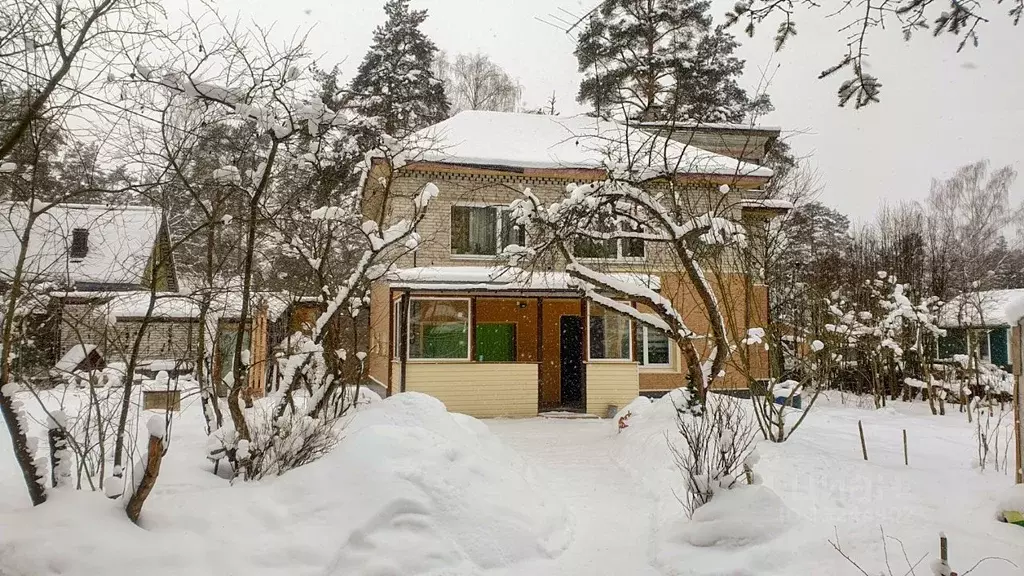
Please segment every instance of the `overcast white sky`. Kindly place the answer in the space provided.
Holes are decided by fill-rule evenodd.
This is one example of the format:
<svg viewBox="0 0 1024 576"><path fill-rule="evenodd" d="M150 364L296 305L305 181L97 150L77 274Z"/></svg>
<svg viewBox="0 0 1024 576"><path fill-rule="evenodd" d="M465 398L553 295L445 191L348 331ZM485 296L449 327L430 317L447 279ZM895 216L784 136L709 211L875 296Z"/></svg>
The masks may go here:
<svg viewBox="0 0 1024 576"><path fill-rule="evenodd" d="M870 218L882 201L919 200L927 195L931 178L949 175L960 165L988 157L994 165L1012 164L1019 170L1024 168L1024 31L1013 27L1002 9L992 11L993 22L981 29L981 47L956 54L953 38L934 39L926 33L905 45L896 24L874 38L871 69L883 82L882 102L859 111L837 108L835 92L840 79L817 81L818 72L834 62L844 48L839 19L825 20L817 10L798 13L798 34L780 54L772 52L773 27L764 27L753 40L744 38L742 54L747 60L749 86L754 87L765 69L774 73L769 91L777 108L763 123L784 127L798 153L808 156L823 178L822 200L858 219ZM574 100L579 79L571 38L538 20L563 8L578 15L593 7L598 0L413 0L413 6L430 10L425 30L439 47L451 53L483 51L522 82L526 104L539 107L554 91L562 114L583 110ZM273 24L282 39L297 29L311 29L310 44L326 65L339 62L350 79L370 43L373 28L384 19L383 0L220 0L215 4L227 15L239 14L263 25ZM716 19L732 4L729 0L715 0ZM1024 178L1013 193L1024 198Z"/></svg>

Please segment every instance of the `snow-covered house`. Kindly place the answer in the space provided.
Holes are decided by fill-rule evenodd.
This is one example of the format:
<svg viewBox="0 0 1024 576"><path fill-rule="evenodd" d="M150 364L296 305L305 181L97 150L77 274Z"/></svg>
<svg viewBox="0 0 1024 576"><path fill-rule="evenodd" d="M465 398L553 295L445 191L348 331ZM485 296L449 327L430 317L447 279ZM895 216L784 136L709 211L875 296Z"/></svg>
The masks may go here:
<svg viewBox="0 0 1024 576"><path fill-rule="evenodd" d="M440 189L419 229L422 239L415 251L398 261L399 269L374 286L371 297L370 377L391 392L418 391L437 396L452 410L479 416L531 416L543 411L568 409L605 416L611 406L623 406L640 393L655 395L686 384L686 370L680 354L664 335L637 325L617 313L589 303L568 282L556 263L547 273L530 273L502 268L497 256L505 245L528 243L525 232L512 225L506 208L527 187L546 204L564 198L567 184L605 180L609 144L624 134L621 125L592 118L467 111L418 133L421 149L397 169L385 194L377 176L391 168L378 159L363 190L363 211L369 219L383 214L395 220L409 213L412 198L429 181ZM671 151L680 161L676 177L704 193L729 185L726 200L735 218L760 227L786 207L763 200L763 188L773 173L765 167L643 132L642 138L661 138L658 148ZM688 281L672 270L659 269L650 249L641 242L616 241L589 255L619 281L653 287L672 299L690 326L700 330L708 325ZM732 325L762 321L767 315L767 288L738 267L729 271L718 295L727 299ZM757 379L768 377L767 353L757 346L750 361ZM747 377L730 368L723 382L728 388L747 389ZM625 301L628 294L609 294Z"/></svg>
<svg viewBox="0 0 1024 576"><path fill-rule="evenodd" d="M1011 312L1016 303L1024 300L1024 289L1005 289L964 293L943 304L938 316L938 325L946 330L946 335L938 339L938 358L950 360L959 355L967 355L976 344L980 360L1005 368L1015 365L1011 349L1013 327L1017 324Z"/></svg>
<svg viewBox="0 0 1024 576"><path fill-rule="evenodd" d="M82 333L101 330L97 326L68 321L84 309L109 300L112 294L155 287L161 291L174 291L178 289L168 227L160 210L155 207L87 204L57 204L40 210L32 222L27 248L23 251L23 239L30 217L27 204L20 202L0 202L0 290L7 291L21 259L21 275L28 306L47 306L46 314L40 308L40 315L48 319L35 341L47 347L35 351L39 362L53 366L55 361L77 345L99 345L99 353L106 353L105 347L91 337L83 340ZM45 294L52 298L35 298Z"/></svg>
<svg viewBox="0 0 1024 576"><path fill-rule="evenodd" d="M48 283L75 291L116 291L149 288L154 282L159 290L174 291L178 289L173 260L169 255L170 239L167 224L158 208L142 206L110 206L94 204L58 204L38 215L34 221L23 267L23 278L29 283ZM21 250L20 238L27 225L29 215L26 203L0 203L0 281L7 285L13 276Z"/></svg>

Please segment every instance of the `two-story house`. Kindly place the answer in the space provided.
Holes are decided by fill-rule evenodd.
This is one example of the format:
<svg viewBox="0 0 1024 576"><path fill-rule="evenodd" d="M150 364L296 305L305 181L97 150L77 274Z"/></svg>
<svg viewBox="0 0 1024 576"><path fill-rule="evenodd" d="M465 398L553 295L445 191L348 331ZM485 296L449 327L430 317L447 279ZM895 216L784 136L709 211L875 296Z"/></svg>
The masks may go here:
<svg viewBox="0 0 1024 576"><path fill-rule="evenodd" d="M685 364L677 347L664 336L583 298L558 267L524 274L502 267L497 257L506 245L528 245L530 232L512 224L507 207L527 187L546 204L564 198L567 185L607 179L606 135L620 127L594 118L466 111L421 132L418 140L431 146L394 172L386 195L377 176L392 169L380 159L372 168L363 192L364 212L371 219L384 213L392 221L410 214L410 199L429 181L440 189L419 229L422 239L417 249L398 262L399 269L374 286L371 295L371 346L368 375L391 393L422 391L443 400L450 410L481 417L532 416L544 411L571 410L605 416L612 407L622 407L641 393L655 395L686 384ZM684 129L711 142L716 136L692 127L674 129L670 137L646 133L687 160L675 176L698 192L727 190L731 216L756 228L778 213L778 207L760 200L772 171L750 162L750 150L764 149L779 130L755 130L742 143L744 161L689 145ZM693 329L707 331L708 322L688 281L641 242L620 240L587 247L587 256L623 282L641 283L670 297ZM767 316L767 290L738 264L715 280L737 341ZM750 378L768 378L764 347L751 347L753 359L743 375L731 367L723 381L726 387L747 389ZM733 141L744 128L715 126Z"/></svg>

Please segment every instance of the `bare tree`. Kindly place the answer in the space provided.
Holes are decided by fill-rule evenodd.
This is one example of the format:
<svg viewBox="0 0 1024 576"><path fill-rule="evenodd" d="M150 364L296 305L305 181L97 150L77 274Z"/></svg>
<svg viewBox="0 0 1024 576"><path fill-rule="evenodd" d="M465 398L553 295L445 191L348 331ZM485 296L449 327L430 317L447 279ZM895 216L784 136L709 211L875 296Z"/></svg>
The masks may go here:
<svg viewBox="0 0 1024 576"><path fill-rule="evenodd" d="M92 93L123 54L132 52L150 36L149 20L160 11L158 5L148 0L114 0L51 3L38 0L20 0L0 5L0 21L5 23L0 35L0 67L6 83L0 91L0 108L4 111L0 125L0 176L31 178L33 165L12 161L12 156L27 139L45 132L64 129L71 111L87 107L100 118L120 112L107 99ZM6 294L2 350L0 354L0 407L15 447L15 453L34 505L45 501L45 490L36 478L41 475L35 468L19 412L11 393L10 358L17 306L24 289L24 264L35 221L54 205L84 191L79 188L54 195L39 195L34 188L31 197L17 199L29 201L26 217L19 221L21 250ZM38 145L27 148L38 150Z"/></svg>
<svg viewBox="0 0 1024 576"><path fill-rule="evenodd" d="M713 255L724 252L731 254L747 241L747 230L739 215L744 193L720 181L728 180L739 186L748 178L765 177L765 171L759 167L718 157L712 160L696 148L617 123L601 123L598 129L602 148L609 158L607 165L617 167L606 179L573 187L563 201L547 206L528 190L512 206L514 219L532 230L531 246L511 253L512 262L528 262L532 268L544 267L543 258L559 258L573 282L589 300L665 335L681 349L694 398L703 403L713 382L723 379L733 340L721 301L728 288L716 285L706 273L706 264ZM604 272L599 260L588 259L612 247L634 256L646 252L645 269L678 277L678 286L658 288L623 282ZM695 302L707 333L693 329L678 304L688 300ZM639 309L608 294L621 294L640 305Z"/></svg>
<svg viewBox="0 0 1024 576"><path fill-rule="evenodd" d="M516 112L521 105L522 87L515 79L483 53L459 54L450 62L446 54L441 53L435 63L439 77L444 83L452 115L465 110L484 110L504 112Z"/></svg>

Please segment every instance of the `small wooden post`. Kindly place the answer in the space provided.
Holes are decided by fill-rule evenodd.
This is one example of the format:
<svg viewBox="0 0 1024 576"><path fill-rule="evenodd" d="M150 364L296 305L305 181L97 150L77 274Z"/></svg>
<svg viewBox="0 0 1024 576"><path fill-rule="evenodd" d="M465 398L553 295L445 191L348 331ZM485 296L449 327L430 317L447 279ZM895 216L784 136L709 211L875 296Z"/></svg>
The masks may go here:
<svg viewBox="0 0 1024 576"><path fill-rule="evenodd" d="M948 543L946 535L944 533L940 533L940 559L942 567L946 568L950 576L957 576L957 573L950 570L948 570L949 566L948 557Z"/></svg>
<svg viewBox="0 0 1024 576"><path fill-rule="evenodd" d="M866 448L866 444L864 434L862 423L861 421L858 421L858 426L860 439L862 450L863 457L866 462L868 460L868 456Z"/></svg>
<svg viewBox="0 0 1024 576"><path fill-rule="evenodd" d="M903 448L904 454L905 466L909 466L908 445L907 436L907 432L905 428L902 432L903 440Z"/></svg>

